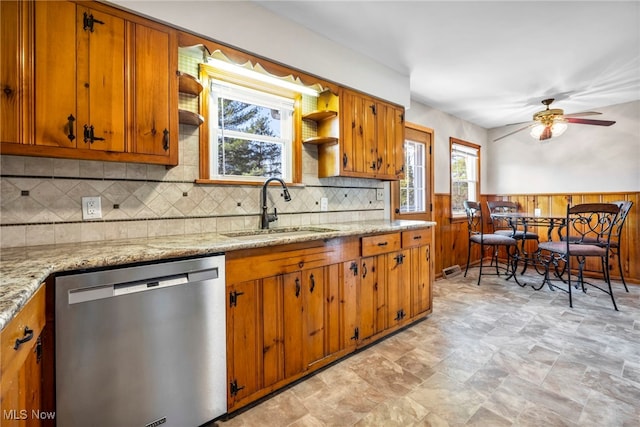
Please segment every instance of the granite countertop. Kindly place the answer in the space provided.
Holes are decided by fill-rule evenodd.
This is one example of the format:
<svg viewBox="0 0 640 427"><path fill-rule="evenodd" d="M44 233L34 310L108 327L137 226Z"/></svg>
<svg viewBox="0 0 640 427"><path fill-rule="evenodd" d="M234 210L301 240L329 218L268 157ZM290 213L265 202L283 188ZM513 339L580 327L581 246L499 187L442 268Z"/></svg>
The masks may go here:
<svg viewBox="0 0 640 427"><path fill-rule="evenodd" d="M289 227L274 230L284 230L288 232L276 232L252 234L248 231L235 231L137 239L117 240L98 242L3 249L0 253L0 331L10 321L35 292L48 276L57 272L112 266L180 257L212 254L250 248L272 246L314 240L406 230L436 225L436 222L403 220L397 221L380 221L334 223L330 224Z"/></svg>

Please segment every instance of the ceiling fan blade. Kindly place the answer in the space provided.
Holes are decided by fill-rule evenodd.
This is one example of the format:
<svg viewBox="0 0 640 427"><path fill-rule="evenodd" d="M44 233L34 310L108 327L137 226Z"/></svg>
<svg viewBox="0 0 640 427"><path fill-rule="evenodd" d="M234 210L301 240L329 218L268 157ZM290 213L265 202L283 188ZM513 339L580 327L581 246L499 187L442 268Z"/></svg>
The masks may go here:
<svg viewBox="0 0 640 427"><path fill-rule="evenodd" d="M615 121L601 120L586 119L574 118L566 118L566 121L570 123L582 124L593 125L606 126L610 126L616 123Z"/></svg>
<svg viewBox="0 0 640 427"><path fill-rule="evenodd" d="M569 114L565 114L562 116L566 118L575 117L580 117L592 115L600 115L603 113L591 111L586 111L588 112L582 112Z"/></svg>
<svg viewBox="0 0 640 427"><path fill-rule="evenodd" d="M535 126L536 123L533 123L518 129L502 136L497 138L492 141L495 142L512 135L519 132Z"/></svg>

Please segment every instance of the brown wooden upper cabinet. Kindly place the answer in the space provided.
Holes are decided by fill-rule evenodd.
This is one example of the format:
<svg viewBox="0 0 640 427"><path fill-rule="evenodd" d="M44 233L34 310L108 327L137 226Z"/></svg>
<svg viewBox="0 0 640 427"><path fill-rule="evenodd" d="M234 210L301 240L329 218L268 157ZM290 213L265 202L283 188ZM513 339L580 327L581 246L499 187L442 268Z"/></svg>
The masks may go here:
<svg viewBox="0 0 640 427"><path fill-rule="evenodd" d="M177 36L175 30L99 3L78 3L67 1L49 1L45 2L24 2L15 24L22 29L17 32L33 38L33 44L17 45L15 55L24 48L24 54L33 59L32 77L25 75L25 81L33 81L34 95L21 100L27 105L15 105L16 110L34 111L33 137L16 138L2 138L2 154L32 155L53 157L176 165L178 160L177 69Z"/></svg>
<svg viewBox="0 0 640 427"><path fill-rule="evenodd" d="M319 146L319 177L346 176L387 180L398 180L404 176L404 109L345 88L341 88L339 97L340 101L340 137L337 143L326 143Z"/></svg>

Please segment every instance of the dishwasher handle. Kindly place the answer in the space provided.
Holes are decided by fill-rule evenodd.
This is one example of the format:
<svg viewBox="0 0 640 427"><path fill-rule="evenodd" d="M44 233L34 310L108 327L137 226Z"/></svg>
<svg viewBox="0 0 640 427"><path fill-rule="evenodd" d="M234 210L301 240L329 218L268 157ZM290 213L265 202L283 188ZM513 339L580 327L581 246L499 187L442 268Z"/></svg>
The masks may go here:
<svg viewBox="0 0 640 427"><path fill-rule="evenodd" d="M220 275L217 267L203 270L176 275L152 278L131 282L102 286L97 286L85 288L77 288L68 290L68 304L74 304L81 303L119 296L160 289L175 286L201 282L207 280L219 279Z"/></svg>
<svg viewBox="0 0 640 427"><path fill-rule="evenodd" d="M113 285L113 296L117 296L126 294L130 294L150 290L185 284L189 282L187 274L175 276L159 278L155 278L140 282L120 284Z"/></svg>

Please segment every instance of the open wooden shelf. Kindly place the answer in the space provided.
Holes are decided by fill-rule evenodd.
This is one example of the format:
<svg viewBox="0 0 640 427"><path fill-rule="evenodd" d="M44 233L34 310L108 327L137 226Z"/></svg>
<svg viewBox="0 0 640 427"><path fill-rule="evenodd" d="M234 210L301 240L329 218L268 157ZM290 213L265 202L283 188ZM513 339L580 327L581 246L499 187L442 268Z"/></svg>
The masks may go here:
<svg viewBox="0 0 640 427"><path fill-rule="evenodd" d="M322 145L320 144L330 143L328 144L336 143L338 142L338 138L334 137L330 137L318 136L317 137L313 137L305 139L302 142L305 144Z"/></svg>
<svg viewBox="0 0 640 427"><path fill-rule="evenodd" d="M179 92L197 96L200 94L203 89L203 87L199 80L193 76L187 73L179 72Z"/></svg>
<svg viewBox="0 0 640 427"><path fill-rule="evenodd" d="M183 124L193 125L196 126L200 126L204 121L204 117L196 113L190 111L184 110L179 109L179 122Z"/></svg>
<svg viewBox="0 0 640 427"><path fill-rule="evenodd" d="M328 118L334 117L338 115L337 111L327 110L319 110L303 115L302 119L305 120L314 121L316 122L324 120Z"/></svg>

